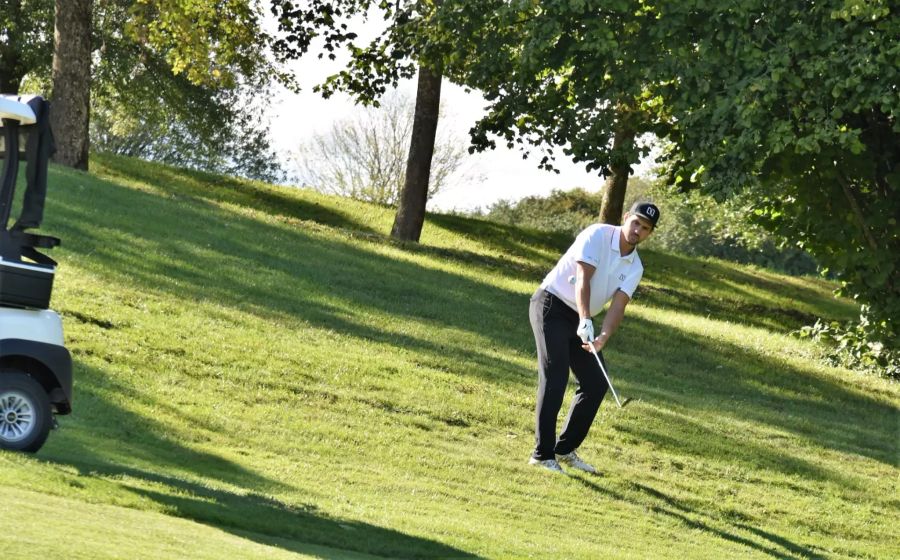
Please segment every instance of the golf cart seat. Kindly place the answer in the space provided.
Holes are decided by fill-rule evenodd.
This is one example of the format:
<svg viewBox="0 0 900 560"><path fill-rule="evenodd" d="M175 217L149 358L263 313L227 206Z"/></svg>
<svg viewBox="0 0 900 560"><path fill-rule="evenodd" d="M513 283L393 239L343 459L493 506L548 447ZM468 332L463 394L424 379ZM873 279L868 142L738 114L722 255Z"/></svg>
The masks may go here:
<svg viewBox="0 0 900 560"><path fill-rule="evenodd" d="M0 155L3 159L3 170L0 179L0 305L44 309L49 307L56 262L37 249L51 249L61 243L58 238L26 231L38 228L42 221L47 188L48 161L55 149L52 133L49 124L49 103L40 96L20 96L0 95ZM9 225L14 199L19 164L22 159L26 160L26 182L21 211L16 221Z"/></svg>

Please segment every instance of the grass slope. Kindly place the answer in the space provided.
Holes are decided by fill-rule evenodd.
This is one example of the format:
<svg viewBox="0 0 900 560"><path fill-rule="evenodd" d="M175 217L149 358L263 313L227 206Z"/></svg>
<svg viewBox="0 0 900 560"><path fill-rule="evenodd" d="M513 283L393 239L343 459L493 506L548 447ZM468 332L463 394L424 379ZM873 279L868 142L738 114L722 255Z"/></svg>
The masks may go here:
<svg viewBox="0 0 900 560"><path fill-rule="evenodd" d="M898 389L894 384L821 365L817 348L787 334L815 316L852 317L853 305L830 297L831 286L816 279L792 278L715 261L644 252L646 278L607 354L617 389L635 402L619 411L608 397L582 452L605 476L554 477L525 465L532 443L535 372L533 340L527 321L528 296L570 240L453 216L429 215L420 246L401 246L385 238L393 214L387 209L305 191L271 187L99 155L89 175L53 167L44 231L64 238L53 306L62 314L76 369L75 409L36 457L0 452L0 484L5 499L0 529L10 558L363 558L367 557L602 558L884 558L900 556L898 515Z"/></svg>

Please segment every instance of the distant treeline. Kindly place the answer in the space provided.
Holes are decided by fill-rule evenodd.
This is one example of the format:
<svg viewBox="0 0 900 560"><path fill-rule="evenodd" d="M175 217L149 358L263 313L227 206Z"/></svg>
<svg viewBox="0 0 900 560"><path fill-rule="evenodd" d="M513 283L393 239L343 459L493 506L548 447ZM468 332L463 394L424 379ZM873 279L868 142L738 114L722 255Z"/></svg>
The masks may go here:
<svg viewBox="0 0 900 560"><path fill-rule="evenodd" d="M698 192L682 193L671 191L661 182L655 182L640 178L632 178L629 182L625 208L629 208L634 199L653 200L662 209L662 219L652 237L646 242L646 246L686 255L714 257L745 264L751 264L794 275L815 274L818 269L817 263L809 254L778 239L753 222L754 213L751 201L738 198L731 199L725 203L718 203L711 197ZM551 232L575 233L590 224L598 221L600 195L579 188L569 191L556 190L546 197L532 196L513 202L504 200L493 204L486 209L475 210L474 214L498 222Z"/></svg>

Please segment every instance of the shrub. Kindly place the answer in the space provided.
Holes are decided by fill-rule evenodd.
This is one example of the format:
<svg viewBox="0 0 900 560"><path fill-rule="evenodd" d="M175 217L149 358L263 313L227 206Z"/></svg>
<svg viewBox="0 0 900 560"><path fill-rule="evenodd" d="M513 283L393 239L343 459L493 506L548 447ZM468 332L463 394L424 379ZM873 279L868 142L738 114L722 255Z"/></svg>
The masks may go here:
<svg viewBox="0 0 900 560"><path fill-rule="evenodd" d="M751 264L795 275L816 273L816 262L806 253L796 248L784 246L773 236L747 220L751 214L750 201L736 198L722 204L699 192L679 193L666 188L662 183L635 177L629 181L625 207L629 208L635 200L652 200L662 209L662 218L654 234L647 242L648 247L694 256L709 256L746 264ZM483 215L489 220L547 231L575 233L597 220L601 198L580 188L568 191L555 190L547 197L527 197L517 202L501 201L491 205Z"/></svg>
<svg viewBox="0 0 900 560"><path fill-rule="evenodd" d="M836 321L828 322L819 319L814 325L804 327L793 333L801 338L809 338L823 343L827 349L826 359L834 365L841 365L859 371L876 373L900 381L900 353L895 349L887 348L880 340L879 332L889 327L885 324L871 324L867 308L863 305L859 321L842 324Z"/></svg>
<svg viewBox="0 0 900 560"><path fill-rule="evenodd" d="M483 216L489 220L522 227L552 232L562 232L574 234L595 221L598 213L598 201L596 196L580 188L569 191L554 190L548 197L531 196L516 202L500 201L490 206Z"/></svg>

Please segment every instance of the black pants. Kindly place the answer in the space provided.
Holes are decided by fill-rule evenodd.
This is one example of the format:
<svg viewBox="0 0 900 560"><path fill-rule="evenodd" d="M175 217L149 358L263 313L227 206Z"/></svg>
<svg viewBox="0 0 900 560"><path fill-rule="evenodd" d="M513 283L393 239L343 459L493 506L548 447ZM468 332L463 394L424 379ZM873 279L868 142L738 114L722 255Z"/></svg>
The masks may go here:
<svg viewBox="0 0 900 560"><path fill-rule="evenodd" d="M579 314L550 292L538 289L530 301L530 319L537 347L539 379L536 410L536 446L532 456L539 460L555 459L555 454L566 454L578 448L585 439L608 386L592 352L583 350L581 340L576 333L579 322ZM578 382L578 387L562 432L557 440L556 433L556 421L565 393L570 367Z"/></svg>

